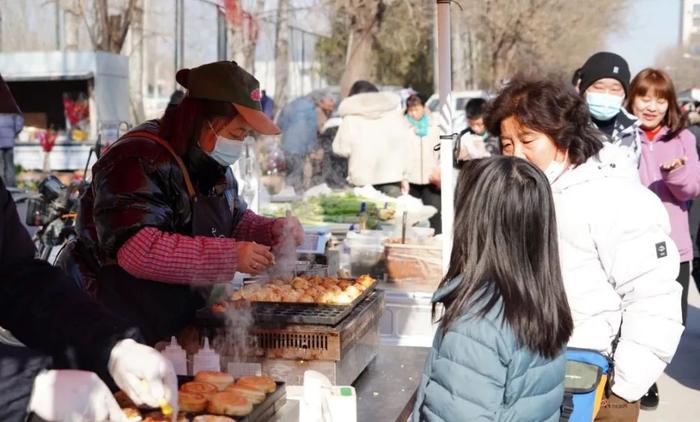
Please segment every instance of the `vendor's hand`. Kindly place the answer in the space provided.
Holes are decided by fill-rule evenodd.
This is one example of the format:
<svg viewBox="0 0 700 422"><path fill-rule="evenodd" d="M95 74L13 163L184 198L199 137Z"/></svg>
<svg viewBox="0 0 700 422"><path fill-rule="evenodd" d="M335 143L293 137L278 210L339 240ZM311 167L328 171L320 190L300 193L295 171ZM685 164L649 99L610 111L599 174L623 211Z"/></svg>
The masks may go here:
<svg viewBox="0 0 700 422"><path fill-rule="evenodd" d="M274 264L274 256L270 251L270 247L252 242L236 242L235 246L238 263L238 271L241 272L255 275L265 271L269 267Z"/></svg>
<svg viewBox="0 0 700 422"><path fill-rule="evenodd" d="M176 414L177 412L177 379L172 364L157 351L150 347L138 343L130 339L119 341L112 349L108 366L110 372L115 382L132 400L137 405L145 405L153 408L157 408L168 403Z"/></svg>
<svg viewBox="0 0 700 422"><path fill-rule="evenodd" d="M401 185L401 194L404 195L408 194L410 189L410 185L408 181L406 180L402 180Z"/></svg>
<svg viewBox="0 0 700 422"><path fill-rule="evenodd" d="M683 166L688 161L688 157L683 157L665 162L661 165L661 169L664 171L670 172L675 170Z"/></svg>
<svg viewBox="0 0 700 422"><path fill-rule="evenodd" d="M295 240L297 246L302 245L304 241L305 234L302 226L297 217L291 216L279 218L273 223L272 232L273 244L276 245L281 244L287 236L292 236Z"/></svg>
<svg viewBox="0 0 700 422"><path fill-rule="evenodd" d="M97 375L91 372L74 370L52 370L40 373L35 379L28 409L44 420L53 421L88 422L103 421L126 421L127 419L108 388Z"/></svg>

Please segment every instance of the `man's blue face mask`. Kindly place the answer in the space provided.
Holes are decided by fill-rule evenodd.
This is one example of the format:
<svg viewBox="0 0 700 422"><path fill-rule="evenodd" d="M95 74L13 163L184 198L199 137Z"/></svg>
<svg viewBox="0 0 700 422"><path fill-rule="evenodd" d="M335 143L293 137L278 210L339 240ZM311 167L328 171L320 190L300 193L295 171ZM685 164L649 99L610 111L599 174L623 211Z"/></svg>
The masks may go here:
<svg viewBox="0 0 700 422"><path fill-rule="evenodd" d="M623 97L606 93L600 93L592 92L586 94L586 101L591 115L596 119L602 121L607 121L612 119L620 112L624 98Z"/></svg>

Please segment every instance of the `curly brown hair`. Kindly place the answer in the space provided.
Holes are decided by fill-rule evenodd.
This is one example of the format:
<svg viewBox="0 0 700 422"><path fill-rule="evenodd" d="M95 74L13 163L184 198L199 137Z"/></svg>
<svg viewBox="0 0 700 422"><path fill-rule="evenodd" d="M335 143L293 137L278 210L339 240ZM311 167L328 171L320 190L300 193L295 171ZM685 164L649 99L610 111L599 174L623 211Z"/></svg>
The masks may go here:
<svg viewBox="0 0 700 422"><path fill-rule="evenodd" d="M575 165L579 165L602 150L602 133L593 125L585 100L570 86L557 78L533 79L523 76L515 76L488 105L485 114L485 123L490 133L500 136L501 130L501 122L509 117L514 117L521 125L545 134L553 140L559 148L568 152L570 162Z"/></svg>

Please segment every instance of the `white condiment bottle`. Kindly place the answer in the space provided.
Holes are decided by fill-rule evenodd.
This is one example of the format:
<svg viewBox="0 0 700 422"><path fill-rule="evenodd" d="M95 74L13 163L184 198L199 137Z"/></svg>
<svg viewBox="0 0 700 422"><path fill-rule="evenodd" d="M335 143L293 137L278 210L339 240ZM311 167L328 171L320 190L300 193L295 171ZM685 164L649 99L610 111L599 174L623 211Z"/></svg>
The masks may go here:
<svg viewBox="0 0 700 422"><path fill-rule="evenodd" d="M170 344L165 347L161 354L172 363L174 369L177 375L188 375L187 371L187 367L186 354L185 350L179 346L175 337L172 335Z"/></svg>
<svg viewBox="0 0 700 422"><path fill-rule="evenodd" d="M196 353L193 358L193 374L203 371L221 371L221 366L220 357L218 353L209 347L209 339L205 337L203 348Z"/></svg>

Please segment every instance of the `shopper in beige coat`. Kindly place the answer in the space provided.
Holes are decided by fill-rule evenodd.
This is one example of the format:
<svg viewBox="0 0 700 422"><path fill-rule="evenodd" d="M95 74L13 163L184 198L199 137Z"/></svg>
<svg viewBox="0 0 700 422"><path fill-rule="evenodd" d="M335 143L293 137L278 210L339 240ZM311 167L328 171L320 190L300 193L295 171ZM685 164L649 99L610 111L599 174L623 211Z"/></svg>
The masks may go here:
<svg viewBox="0 0 700 422"><path fill-rule="evenodd" d="M387 92L379 92L373 84L365 81L358 81L352 87L349 96L340 103L338 111L342 121L333 143L333 151L336 155L348 158L348 181L355 186L373 185L376 189L390 196L397 197L403 192L408 192L408 176L409 164L412 159L410 149L405 147L413 135L401 112L400 105L400 98L395 94Z"/></svg>

